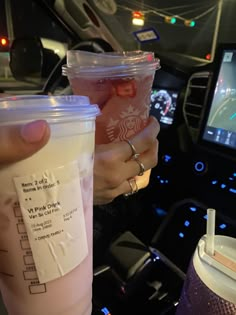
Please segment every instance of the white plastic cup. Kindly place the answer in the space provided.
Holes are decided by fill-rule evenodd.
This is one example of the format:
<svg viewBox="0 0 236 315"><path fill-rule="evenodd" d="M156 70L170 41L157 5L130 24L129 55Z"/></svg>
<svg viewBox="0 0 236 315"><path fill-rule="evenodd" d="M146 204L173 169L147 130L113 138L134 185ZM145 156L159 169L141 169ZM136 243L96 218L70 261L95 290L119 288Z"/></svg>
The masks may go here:
<svg viewBox="0 0 236 315"><path fill-rule="evenodd" d="M206 248L206 234L200 240L194 254L189 266L186 278L177 310L176 315L191 315L196 314L213 315L236 315L236 239L231 237L216 235L214 241L215 252L213 256L207 254L205 250Z"/></svg>
<svg viewBox="0 0 236 315"><path fill-rule="evenodd" d="M91 105L87 97L79 96L22 96L8 98L0 100L0 126L18 124L23 124L36 119L46 119L51 127L51 136L49 142L39 151L30 157L18 162L5 165L0 167L0 290L9 315L90 315L92 308L92 220L93 198L93 165L95 122L96 116L100 113L97 105Z"/></svg>
<svg viewBox="0 0 236 315"><path fill-rule="evenodd" d="M98 104L102 114L96 121L96 144L102 144L112 142L117 142L131 138L146 126L150 110L150 95L154 77L156 70L160 68L160 64L159 59L155 58L153 52L139 51L114 52L104 53L95 53L76 50L69 50L67 53L67 65L62 66L62 73L67 76L74 94L79 95L85 95L89 97L91 102Z"/></svg>

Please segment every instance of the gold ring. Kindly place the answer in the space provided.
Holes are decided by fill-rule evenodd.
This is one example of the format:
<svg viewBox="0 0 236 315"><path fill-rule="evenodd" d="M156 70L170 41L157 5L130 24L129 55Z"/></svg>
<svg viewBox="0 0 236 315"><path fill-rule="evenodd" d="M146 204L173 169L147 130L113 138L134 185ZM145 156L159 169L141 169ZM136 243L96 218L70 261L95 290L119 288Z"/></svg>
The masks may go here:
<svg viewBox="0 0 236 315"><path fill-rule="evenodd" d="M138 186L136 181L135 178L131 178L127 180L131 189L131 192L123 194L124 197L128 197L138 192Z"/></svg>
<svg viewBox="0 0 236 315"><path fill-rule="evenodd" d="M142 176L144 174L145 170L144 164L137 158L133 160L136 162L137 162L140 168L140 173L139 171L138 176Z"/></svg>
<svg viewBox="0 0 236 315"><path fill-rule="evenodd" d="M132 153L131 159L135 159L134 160L138 158L140 154L138 153L137 153L136 149L132 143L129 139L124 140L128 143L131 149Z"/></svg>

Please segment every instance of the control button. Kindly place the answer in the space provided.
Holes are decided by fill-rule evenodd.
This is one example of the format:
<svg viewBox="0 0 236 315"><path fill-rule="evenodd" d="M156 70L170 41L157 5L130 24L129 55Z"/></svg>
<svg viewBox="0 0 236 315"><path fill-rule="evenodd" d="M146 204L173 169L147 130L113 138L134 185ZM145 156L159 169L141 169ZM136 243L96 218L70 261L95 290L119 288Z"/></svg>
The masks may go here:
<svg viewBox="0 0 236 315"><path fill-rule="evenodd" d="M205 162L201 161L197 161L196 163L195 161L194 168L195 172L197 172L199 174L205 173L207 170L207 166Z"/></svg>
<svg viewBox="0 0 236 315"><path fill-rule="evenodd" d="M163 178L159 175L156 177L159 183L159 184L164 185L165 185L169 184L169 180L165 178Z"/></svg>
<svg viewBox="0 0 236 315"><path fill-rule="evenodd" d="M223 223L219 225L219 226L220 229L224 229L228 226L227 225Z"/></svg>
<svg viewBox="0 0 236 315"><path fill-rule="evenodd" d="M190 226L190 223L187 219L184 223L185 226L188 227Z"/></svg>
<svg viewBox="0 0 236 315"><path fill-rule="evenodd" d="M198 209L194 206L190 206L189 209L191 212L196 212L197 210Z"/></svg>
<svg viewBox="0 0 236 315"><path fill-rule="evenodd" d="M110 311L105 307L104 306L101 310L101 312L105 315L111 315Z"/></svg>
<svg viewBox="0 0 236 315"><path fill-rule="evenodd" d="M228 186L226 184L222 183L220 186L221 189L224 189Z"/></svg>
<svg viewBox="0 0 236 315"><path fill-rule="evenodd" d="M173 159L171 155L167 154L165 154L162 156L162 160L164 164L170 164L171 163Z"/></svg>

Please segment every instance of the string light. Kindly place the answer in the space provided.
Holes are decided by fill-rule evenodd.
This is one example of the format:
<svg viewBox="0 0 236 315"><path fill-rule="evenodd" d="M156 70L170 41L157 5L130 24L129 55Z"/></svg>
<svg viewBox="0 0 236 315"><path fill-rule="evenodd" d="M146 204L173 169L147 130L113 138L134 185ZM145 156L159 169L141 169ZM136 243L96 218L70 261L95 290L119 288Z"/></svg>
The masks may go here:
<svg viewBox="0 0 236 315"><path fill-rule="evenodd" d="M140 11L133 11L132 14L132 23L133 25L142 26L144 25L144 14Z"/></svg>

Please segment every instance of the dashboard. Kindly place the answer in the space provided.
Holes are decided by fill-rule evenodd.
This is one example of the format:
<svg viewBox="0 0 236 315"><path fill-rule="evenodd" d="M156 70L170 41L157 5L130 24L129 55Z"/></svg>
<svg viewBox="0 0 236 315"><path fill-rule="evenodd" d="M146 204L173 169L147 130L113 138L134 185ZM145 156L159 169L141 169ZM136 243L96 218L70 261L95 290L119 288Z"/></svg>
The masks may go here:
<svg viewBox="0 0 236 315"><path fill-rule="evenodd" d="M236 47L231 45L225 45L227 46L222 46L215 62L214 74L209 95L208 104L205 114L203 129L201 136L202 140L212 144L220 150L229 149L231 150L232 156L235 152L236 146L236 123L235 125L236 117L236 80L234 75L236 68Z"/></svg>
<svg viewBox="0 0 236 315"><path fill-rule="evenodd" d="M178 91L175 91L167 89L161 89L155 88L157 89L152 89L151 94L150 114L156 117L160 123L163 128L169 125L172 125L174 121L175 112L177 104L178 95Z"/></svg>
<svg viewBox="0 0 236 315"><path fill-rule="evenodd" d="M186 273L188 264L198 240L206 231L206 212L208 208L216 209L217 222L216 227L216 233L236 237L236 213L235 209L236 183L235 151L236 147L236 82L234 74L236 70L236 44L227 44L219 46L214 64L201 67L186 76L175 71L171 73L164 68L161 73L157 72L151 96L151 113L160 121L161 129L159 137L159 161L151 176L151 182L144 196L146 213L142 219L150 228L148 233L137 232L155 247L159 249Z"/></svg>
<svg viewBox="0 0 236 315"><path fill-rule="evenodd" d="M225 45L219 48L214 64L200 67L191 72L179 71L169 65L162 64L162 68L156 72L150 99L150 114L155 116L160 123L161 129L159 136L159 157L157 167L153 169L149 186L141 194L141 201L135 209L140 215L139 222L133 225L133 231L144 241L151 244L159 249L186 273L189 260L196 245L197 240L205 233L207 208L215 208L217 213L217 222L216 233L236 236L236 213L235 209L236 181L235 154L236 140L234 119L236 118L236 81L232 75L235 71L236 45ZM148 230L142 227L148 225ZM184 247L188 249L182 253Z"/></svg>
<svg viewBox="0 0 236 315"><path fill-rule="evenodd" d="M175 314L175 308L191 258L199 239L206 233L207 209L213 207L216 211L216 221L215 234L236 237L236 213L235 208L236 186L236 177L234 135L234 110L232 105L236 86L233 76L222 79L222 71L229 66L233 67L232 73L234 73L234 62L230 62L230 58L224 61L224 54L230 52L220 47L215 64L196 68L191 72L177 71L174 66L162 64L162 68L156 72L150 99L150 114L155 116L160 123L158 162L157 166L152 170L149 184L147 188L139 191L138 195L128 200L125 208L121 208L120 198L113 203L113 211L109 205L107 211L111 211L114 221L110 219L105 228L111 227L121 230L119 234L128 229L139 239L134 241L126 231L121 236L121 242L127 245L131 244L129 250L125 255L119 256L120 250L115 251L116 243L111 245L113 255L111 264L114 268L116 275L114 282L122 291L115 294L110 290L112 285L109 279L114 277L108 272L100 279L95 280L95 290L101 294L100 299L107 301L107 295L112 303L108 305L111 312L118 310L115 314ZM147 259L141 271L137 272L137 276L134 280L122 279L123 273L128 264L124 257L131 257L140 261L147 253L140 257L132 253L134 248L141 245L145 244L158 251L158 263L154 263L149 272L149 264ZM153 286L161 283L162 288L156 298L152 301ZM221 79L226 80L227 84L225 91L219 91L219 83ZM107 290L104 296L99 289L102 285ZM95 210L95 218L105 214ZM219 98L221 110L217 111ZM141 292L136 292L134 288L140 288ZM170 289L175 284L174 292ZM214 136L210 135L213 129ZM228 104L230 98L230 111ZM137 299L137 293L141 298Z"/></svg>

